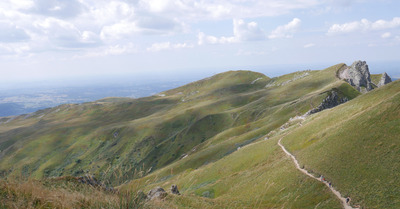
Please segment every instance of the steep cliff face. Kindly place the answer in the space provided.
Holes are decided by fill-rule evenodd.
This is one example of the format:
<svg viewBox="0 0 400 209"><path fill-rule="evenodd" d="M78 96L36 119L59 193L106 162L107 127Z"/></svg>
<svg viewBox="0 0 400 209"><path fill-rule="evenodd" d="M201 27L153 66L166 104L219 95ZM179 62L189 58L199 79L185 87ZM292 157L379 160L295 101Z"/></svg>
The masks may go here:
<svg viewBox="0 0 400 209"><path fill-rule="evenodd" d="M379 87L380 87L389 83L393 81L391 79L386 72L384 73L383 73L381 78L378 84L376 85Z"/></svg>
<svg viewBox="0 0 400 209"><path fill-rule="evenodd" d="M368 66L365 61L355 61L351 66L339 72L338 73L339 78L344 80L354 87L360 92L364 93L369 91L373 89Z"/></svg>

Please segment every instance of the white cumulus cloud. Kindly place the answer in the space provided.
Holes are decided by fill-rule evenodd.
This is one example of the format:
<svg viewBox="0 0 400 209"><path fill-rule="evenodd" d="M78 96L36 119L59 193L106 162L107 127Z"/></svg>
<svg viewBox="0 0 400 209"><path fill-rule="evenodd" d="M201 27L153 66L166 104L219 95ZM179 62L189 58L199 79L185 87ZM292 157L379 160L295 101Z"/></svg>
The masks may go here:
<svg viewBox="0 0 400 209"><path fill-rule="evenodd" d="M102 50L113 55L113 49L120 50L127 43L134 42L136 47L141 46L145 51L147 47L139 41L149 39L153 42L158 42L157 36L167 36L171 38L170 43L172 49L175 43L183 42L180 37L190 35L196 40L196 31L201 31L203 26L199 26L208 21L216 21L218 25L222 25L221 21L233 19L233 33L225 36L214 36L198 32L198 44L235 43L264 40L268 39L268 34L255 22L246 22L245 18L268 17L289 14L293 11L317 7L324 3L314 0L270 0L266 1L246 0L137 0L130 1L124 0L2 0L0 3L0 41L3 45L4 53L16 51L10 49L14 47L19 48L19 52L35 53L49 51L67 51L71 52L71 48L85 52L90 48L95 52ZM278 29L270 37L290 37L292 33L289 28ZM20 43L18 46L10 43Z"/></svg>
<svg viewBox="0 0 400 209"><path fill-rule="evenodd" d="M182 43L173 44L169 42L162 42L160 43L155 43L151 45L151 46L147 48L147 51L154 52L162 51L165 50L178 49L189 48L193 48L193 46L192 44Z"/></svg>
<svg viewBox="0 0 400 209"><path fill-rule="evenodd" d="M292 21L285 25L279 26L268 35L267 35L265 31L260 28L256 22L251 22L247 23L241 19L233 19L233 36L227 37L223 36L221 37L217 37L205 34L201 32L198 35L198 45L209 44L217 44L236 43L250 41L260 41L268 39L283 38L289 38L293 37L293 34L297 31L301 24L301 20L295 17Z"/></svg>
<svg viewBox="0 0 400 209"><path fill-rule="evenodd" d="M236 18L241 19L254 17L277 16L290 13L291 11L301 9L307 9L321 5L322 3L316 0L270 0L266 1L246 0L209 0L205 1L191 0L139 0L139 7L150 12L165 15L171 17L178 17L182 19L189 20L222 19L232 19Z"/></svg>
<svg viewBox="0 0 400 209"><path fill-rule="evenodd" d="M199 45L208 44L220 44L235 43L247 41L254 41L265 40L266 38L265 32L261 29L259 27L257 23L255 22L246 23L244 20L240 19L234 19L233 22L233 36L225 37L226 36L218 37L207 35L201 32L198 35L198 43Z"/></svg>
<svg viewBox="0 0 400 209"><path fill-rule="evenodd" d="M3 6L9 6L13 9L28 9L32 8L35 4L36 3L32 0L8 0L1 2L5 5Z"/></svg>
<svg viewBox="0 0 400 209"><path fill-rule="evenodd" d="M20 28L11 22L0 22L0 42L17 42L26 41L30 39L30 37L26 32L26 31Z"/></svg>
<svg viewBox="0 0 400 209"><path fill-rule="evenodd" d="M268 37L268 38L272 39L277 38L289 38L293 37L293 35L299 28L301 24L301 20L298 18L294 18L292 21L285 25L280 26L273 30Z"/></svg>
<svg viewBox="0 0 400 209"><path fill-rule="evenodd" d="M198 35L198 45L211 44L222 44L233 43L237 42L237 40L236 38L232 36L233 37L225 37L223 36L218 38L218 37L213 36L204 34L205 33L201 32Z"/></svg>
<svg viewBox="0 0 400 209"><path fill-rule="evenodd" d="M118 55L125 54L134 53L138 52L138 50L134 44L130 42L123 45L119 44L113 45L102 46L96 49L96 51L91 50L86 52L82 55L77 55L73 57L76 58L76 59L90 57L99 57L113 55Z"/></svg>
<svg viewBox="0 0 400 209"><path fill-rule="evenodd" d="M130 21L124 21L126 20L110 25L104 26L101 31L100 36L103 40L116 40L128 37L136 32L140 31L139 30L135 23Z"/></svg>
<svg viewBox="0 0 400 209"><path fill-rule="evenodd" d="M387 33L384 33L380 36L385 39L387 38L390 38L391 37L391 33L389 32L385 32Z"/></svg>
<svg viewBox="0 0 400 209"><path fill-rule="evenodd" d="M400 27L400 17L394 17L393 19L388 21L384 20L378 20L374 22L372 22L366 19L363 19L359 21L355 21L342 24L335 24L330 27L327 34L330 35L343 34L345 33L358 32L375 31L389 29L393 28Z"/></svg>
<svg viewBox="0 0 400 209"><path fill-rule="evenodd" d="M310 43L305 45L304 44L304 48L310 48L315 46L315 44L314 43Z"/></svg>
<svg viewBox="0 0 400 209"><path fill-rule="evenodd" d="M88 31L82 31L75 26L75 25L70 22L51 17L50 17L43 20L34 22L34 26L40 33L34 37L42 37L39 39L48 45L53 45L56 49L57 47L72 48L78 48L87 47L91 45L99 43L100 39L98 37L94 32Z"/></svg>
<svg viewBox="0 0 400 209"><path fill-rule="evenodd" d="M241 19L235 19L233 22L234 27L233 32L234 30L234 37L239 41L255 41L262 40L266 39L265 32L261 30L256 22L252 22L248 23L245 22Z"/></svg>

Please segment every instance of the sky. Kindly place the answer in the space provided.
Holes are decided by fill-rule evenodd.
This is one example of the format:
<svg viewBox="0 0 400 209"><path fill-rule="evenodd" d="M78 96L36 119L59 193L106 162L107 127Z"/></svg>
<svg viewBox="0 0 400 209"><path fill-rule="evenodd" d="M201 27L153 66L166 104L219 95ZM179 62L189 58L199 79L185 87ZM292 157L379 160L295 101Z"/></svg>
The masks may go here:
<svg viewBox="0 0 400 209"><path fill-rule="evenodd" d="M328 66L343 62L349 64L356 60L365 60L373 63L400 62L400 1L390 0L189 0L1 0L0 5L0 84L22 84L35 81L58 81L100 77L107 78L122 76L134 76L138 78L147 76L162 77L207 73L214 73L232 69L247 69L274 69L274 66L303 66ZM392 70L396 75L400 77L400 71Z"/></svg>

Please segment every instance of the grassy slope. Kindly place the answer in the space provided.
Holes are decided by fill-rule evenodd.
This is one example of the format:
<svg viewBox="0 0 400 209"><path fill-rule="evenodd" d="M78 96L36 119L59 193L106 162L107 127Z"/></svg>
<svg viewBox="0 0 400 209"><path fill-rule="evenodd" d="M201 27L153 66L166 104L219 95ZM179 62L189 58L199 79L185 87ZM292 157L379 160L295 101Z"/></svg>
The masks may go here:
<svg viewBox="0 0 400 209"><path fill-rule="evenodd" d="M316 206L323 208L340 208L340 204L323 185L308 178L296 170L293 164L284 154L276 144L281 133L277 131L278 135L266 141L260 141L247 146L241 142L263 139L268 132L271 137L276 131L269 132L279 127L273 124L278 120L280 125L288 120L288 116L304 113L308 109L314 107L319 104L315 98L326 96L326 91L335 87L344 96L351 98L358 96L358 92L347 84L335 80L334 75L339 66L335 66L327 70L316 72L309 78L304 78L300 81L287 84L283 88L278 86L268 87L268 92L277 95L285 94L285 98L290 98L287 102L272 107L278 110L266 110L268 117L249 123L253 128L247 129L239 127L225 131L208 140L200 151L192 153L184 159L178 161L145 177L134 181L122 188L128 189L132 186L141 188L146 191L156 186L161 186L168 189L171 184L178 184L185 195L181 197L171 197L168 202L173 207L226 207L273 208L283 206L287 208L310 208ZM319 91L310 94L293 100L294 95L306 92L308 87ZM274 97L263 98L262 103L273 103L277 102ZM274 82L286 82L288 78L277 78ZM207 195L214 199L195 197ZM219 160L222 156L221 160L213 161L214 157ZM238 146L242 148L237 151ZM228 155L226 151L233 154Z"/></svg>
<svg viewBox="0 0 400 209"><path fill-rule="evenodd" d="M296 170L291 160L285 156L285 155L276 144L280 134L266 141L257 142L242 148L216 162L205 165L196 170L188 169L183 172L179 172L179 166L190 160L190 156L150 175L130 183L123 188L131 191L131 187L140 188L146 191L156 186L160 186L164 188L168 188L173 184L179 185L182 196L170 196L165 204L172 208L177 207L182 208L186 207L193 208L299 208L313 208L317 206L320 208L341 208L340 203L327 188L320 183L307 177ZM208 198L200 196L207 196Z"/></svg>
<svg viewBox="0 0 400 209"><path fill-rule="evenodd" d="M371 74L371 82L376 85L378 84L382 76L382 74Z"/></svg>
<svg viewBox="0 0 400 209"><path fill-rule="evenodd" d="M400 82L396 81L388 85L384 86L336 108L322 112L312 117L301 127L294 131L284 138L283 144L298 157L299 161L316 173L323 174L328 179L345 195L350 195L354 203L369 208L400 208L400 202L400 162L398 158L400 151Z"/></svg>
<svg viewBox="0 0 400 209"><path fill-rule="evenodd" d="M336 71L344 65L340 64L324 70L308 72L308 76L297 79L306 72L298 72L271 79L260 74L246 71L237 71L224 73L172 90L164 92L157 96L132 100L122 100L108 99L81 105L66 105L46 110L27 119L20 117L9 123L1 125L0 143L1 155L0 167L5 173L12 169L14 174L24 173L36 177L65 175L69 174L80 175L85 171L113 181L113 175L120 180L131 179L134 173L138 177L155 170L152 174L135 182L142 188L148 179L160 181L156 184L166 185L187 172L189 177L178 182L186 193L201 196L206 190L216 199L203 201L190 196L174 199L169 203L179 205L213 204L229 205L229 201L244 207L255 207L257 203L265 207L275 207L284 205L290 207L311 207L319 204L327 208L340 207L338 201L321 185L306 178L295 171L289 160L285 158L276 145L276 137L269 142L258 142L260 146L251 148L250 154L244 152L250 148L237 149L260 139L283 124L291 117L302 114L319 104L332 88L339 89L341 95L352 98L358 95L349 85L335 78ZM182 154L190 155L182 160L178 160ZM239 187L239 178L243 183L243 188ZM239 167L234 163L243 160ZM191 186L193 178L198 180ZM19 125L20 129L13 129Z"/></svg>
<svg viewBox="0 0 400 209"><path fill-rule="evenodd" d="M151 171L169 164L196 147L206 147L230 137L236 138L235 143L243 143L255 137L259 137L280 126L290 117L308 110L310 106L317 106L325 95L320 93L341 84L333 75L340 64L324 71L312 71L307 77L288 83L283 86L264 88L271 79L261 74L248 71L230 71L162 93L164 96L120 100L111 98L80 105L65 105L41 111L29 117L21 116L8 123L0 124L0 148L2 157L0 167L4 173L10 172L37 177L68 175L80 175L89 172L111 180L118 174L111 174L115 170L122 170L128 180L139 170ZM209 160L217 160L231 150L236 148L234 144L229 144L212 155ZM274 79L274 82L281 83L300 74L294 73ZM237 137L246 133L247 137Z"/></svg>
<svg viewBox="0 0 400 209"><path fill-rule="evenodd" d="M13 208L17 209L22 208L102 208L106 209L121 208L148 208L146 203L140 197L136 192L128 192L117 193L107 192L102 189L79 183L71 177L64 177L66 178L35 180L31 179L27 180L7 179L8 180L0 179L0 208Z"/></svg>
<svg viewBox="0 0 400 209"><path fill-rule="evenodd" d="M173 161L200 143L225 129L230 128L234 121L230 113L223 112L235 108L261 97L261 94L248 92L263 88L263 82L251 83L258 78L269 79L261 74L247 71L237 71L217 75L208 79L207 83L203 85L204 81L196 82L183 87L187 92L161 97L156 96L133 100L125 100L107 99L80 105L66 105L38 112L32 116L21 116L8 123L1 124L0 147L2 157L0 165L4 172L12 171L36 177L66 175L70 174L77 175L87 172L109 175L114 170L122 170L130 175L145 165L145 170L161 167ZM203 92L198 96L197 88ZM169 153L164 155L159 153Z"/></svg>

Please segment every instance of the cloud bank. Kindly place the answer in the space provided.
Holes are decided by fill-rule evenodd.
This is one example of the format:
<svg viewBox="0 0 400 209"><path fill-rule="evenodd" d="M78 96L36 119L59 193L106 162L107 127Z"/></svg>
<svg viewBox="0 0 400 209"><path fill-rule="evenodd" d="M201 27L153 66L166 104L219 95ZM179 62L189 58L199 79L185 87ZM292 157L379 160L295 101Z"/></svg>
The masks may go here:
<svg viewBox="0 0 400 209"><path fill-rule="evenodd" d="M347 34L345 33L359 32L376 31L395 28L400 27L400 17L394 17L393 19L388 21L386 20L378 20L374 22L372 22L366 19L363 19L359 21L355 21L342 24L335 24L330 27L327 33L328 35Z"/></svg>
<svg viewBox="0 0 400 209"><path fill-rule="evenodd" d="M233 19L233 36L228 37L222 36L223 37L218 37L207 35L202 32L198 34L198 45L209 44L220 44L237 43L251 41L260 41L269 39L284 38L292 38L295 32L297 32L301 25L301 21L299 18L295 18L285 25L279 26L275 29L268 35L264 30L260 28L256 22L251 22L247 23L241 19Z"/></svg>
<svg viewBox="0 0 400 209"><path fill-rule="evenodd" d="M202 33L198 33L198 43L229 43L264 40L268 37L256 22L244 22L246 18L277 16L290 13L292 11L317 6L322 4L315 0L274 0L266 1L244 0L212 0L208 1L188 0L139 0L135 1L115 0L108 1L104 0L5 0L0 2L0 41L2 48L13 48L16 44L24 45L26 50L10 50L11 55L17 51L32 54L48 51L68 51L72 49L80 51L95 50L133 42L142 37L163 36L170 36L193 33L192 25L200 21L215 21L233 19L233 37L220 37L208 36ZM271 33L270 37L290 37L292 32L291 26L281 27ZM155 41L155 46L161 41Z"/></svg>

